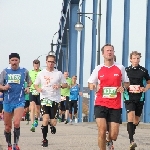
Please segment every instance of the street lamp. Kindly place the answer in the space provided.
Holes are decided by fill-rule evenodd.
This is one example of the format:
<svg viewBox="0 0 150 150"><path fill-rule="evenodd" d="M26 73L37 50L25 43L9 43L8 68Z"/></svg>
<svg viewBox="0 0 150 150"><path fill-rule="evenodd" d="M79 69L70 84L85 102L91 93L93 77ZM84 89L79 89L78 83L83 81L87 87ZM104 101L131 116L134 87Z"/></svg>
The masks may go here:
<svg viewBox="0 0 150 150"><path fill-rule="evenodd" d="M85 13L85 7L84 10L81 14L80 10L78 10L78 21L75 26L75 30L80 31L82 31L83 27L84 27L82 23L81 21L80 23L80 16L87 17L88 19L92 20L93 24L96 28L95 20L95 16L93 20L91 19L90 19L91 18L83 15L88 14L93 14L93 16L95 15L99 15L99 18L101 18L101 13L98 14L94 12L95 13ZM89 120L90 122L93 121L94 109L94 91L90 91L90 105ZM95 58L95 51L94 52L93 50L95 50L96 47L96 43L94 42L92 42L92 48L93 54L92 52L92 57L91 70L93 70L94 65L95 67L94 63L95 59L92 58ZM95 29L97 28L94 29L93 27L93 31L92 36L93 41L96 41L95 37L96 38L94 34L96 34L97 29L96 31ZM82 77L82 81L83 79L83 71L79 70L81 71L80 76ZM98 37L100 37L100 29L98 30L99 31L98 33ZM82 70L83 68L83 60L82 62ZM85 37L81 38L81 40L85 39L83 38ZM100 0L100 4L101 4L101 0ZM84 51L82 50L80 49L80 51ZM100 19L99 22L97 23L100 23ZM99 40L98 42L100 42ZM83 84L83 80L82 82ZM100 28L100 25L99 27ZM82 36L82 33L81 34Z"/></svg>

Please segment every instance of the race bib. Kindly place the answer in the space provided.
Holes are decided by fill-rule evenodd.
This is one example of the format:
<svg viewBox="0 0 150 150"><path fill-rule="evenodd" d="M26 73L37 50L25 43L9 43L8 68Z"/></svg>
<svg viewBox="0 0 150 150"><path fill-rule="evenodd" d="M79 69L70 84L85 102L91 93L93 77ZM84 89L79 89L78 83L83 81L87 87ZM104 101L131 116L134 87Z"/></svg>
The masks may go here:
<svg viewBox="0 0 150 150"><path fill-rule="evenodd" d="M103 87L103 98L116 98L117 96L117 88L115 87Z"/></svg>
<svg viewBox="0 0 150 150"><path fill-rule="evenodd" d="M8 74L8 83L11 83L20 84L21 76L20 74Z"/></svg>
<svg viewBox="0 0 150 150"><path fill-rule="evenodd" d="M32 95L39 95L39 93L35 90L33 90L32 93Z"/></svg>
<svg viewBox="0 0 150 150"><path fill-rule="evenodd" d="M52 107L53 101L52 101L48 99L42 99L41 101L41 105L44 105Z"/></svg>
<svg viewBox="0 0 150 150"><path fill-rule="evenodd" d="M66 99L66 97L65 96L61 96L61 101L65 101Z"/></svg>
<svg viewBox="0 0 150 150"><path fill-rule="evenodd" d="M140 89L140 85L130 85L129 88L129 92L134 93L140 93L141 92Z"/></svg>

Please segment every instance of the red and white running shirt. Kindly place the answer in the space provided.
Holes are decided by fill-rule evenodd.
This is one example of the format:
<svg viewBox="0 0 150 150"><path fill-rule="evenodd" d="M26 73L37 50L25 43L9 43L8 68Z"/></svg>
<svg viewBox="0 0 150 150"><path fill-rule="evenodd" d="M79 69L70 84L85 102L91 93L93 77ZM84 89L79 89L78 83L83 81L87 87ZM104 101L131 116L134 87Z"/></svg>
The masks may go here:
<svg viewBox="0 0 150 150"><path fill-rule="evenodd" d="M125 68L124 66L117 63L114 63L113 65L109 67L104 65L105 64L99 65L93 70L93 71L89 79L88 78L88 83L94 83L94 84L98 83L100 87L98 92L97 93L95 101L95 105L104 106L110 108L117 109L121 109L122 97L120 92L116 92L117 88L121 86L123 82L129 82L129 79L126 73Z"/></svg>

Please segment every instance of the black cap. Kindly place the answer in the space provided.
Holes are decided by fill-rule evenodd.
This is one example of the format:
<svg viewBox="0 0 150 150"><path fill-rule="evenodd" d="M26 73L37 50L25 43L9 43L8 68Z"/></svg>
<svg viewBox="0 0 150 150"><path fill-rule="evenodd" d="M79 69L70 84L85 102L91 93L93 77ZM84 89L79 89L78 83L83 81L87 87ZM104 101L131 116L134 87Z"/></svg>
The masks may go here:
<svg viewBox="0 0 150 150"><path fill-rule="evenodd" d="M14 57L20 59L20 57L18 53L12 53L9 55L9 59L14 58Z"/></svg>

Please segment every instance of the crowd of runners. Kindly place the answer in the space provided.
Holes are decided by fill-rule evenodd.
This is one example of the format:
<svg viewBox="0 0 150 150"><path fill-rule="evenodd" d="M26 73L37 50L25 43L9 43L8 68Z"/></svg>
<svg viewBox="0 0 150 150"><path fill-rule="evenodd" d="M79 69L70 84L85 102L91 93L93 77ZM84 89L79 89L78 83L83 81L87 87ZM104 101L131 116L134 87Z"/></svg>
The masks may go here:
<svg viewBox="0 0 150 150"><path fill-rule="evenodd" d="M40 61L37 59L33 61L33 70L28 71L26 68L19 66L20 61L20 57L18 53L11 53L9 56L9 66L2 71L0 75L0 115L4 122L5 127L4 132L5 137L8 144L8 150L20 150L18 144L20 133L20 122L22 119L24 113L27 121L27 125L31 125L30 130L31 132L35 132L40 117L42 121L41 131L42 130L41 139L42 137L42 147L48 147L47 133L50 125L50 130L52 134L56 134L56 127L57 121L62 122L65 124L72 124L73 120L78 120L78 99L79 95L82 96L82 91L80 91L80 86L77 82L77 76L73 75L70 79L68 71L63 73L55 68L55 55L46 55L46 69L40 69ZM122 122L122 104L124 99L124 101L128 116L127 131L129 135L129 149L134 150L137 146L134 137L136 128L139 124L145 99L144 94L150 87L150 77L147 69L139 65L141 56L141 53L134 51L130 54L130 59L131 65L125 68L124 66L117 63L114 53L114 47L110 44L106 44L101 49L104 60L103 64L96 66L88 80L88 86L90 90L96 90L95 94L94 113L98 129L98 145L100 150L114 150L113 142L116 141L119 131L119 126ZM14 142L12 143L11 137L12 123L14 128Z"/></svg>

